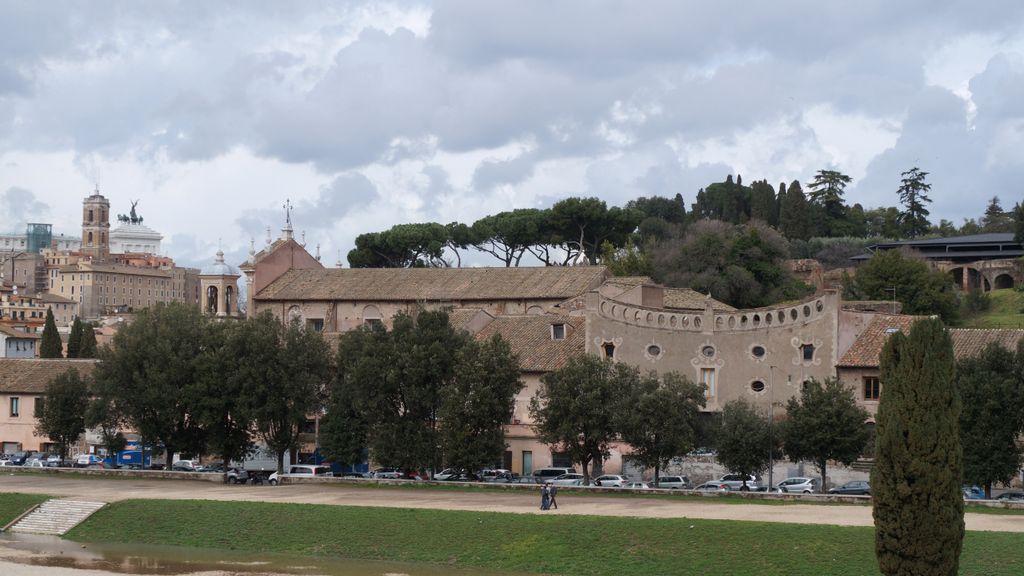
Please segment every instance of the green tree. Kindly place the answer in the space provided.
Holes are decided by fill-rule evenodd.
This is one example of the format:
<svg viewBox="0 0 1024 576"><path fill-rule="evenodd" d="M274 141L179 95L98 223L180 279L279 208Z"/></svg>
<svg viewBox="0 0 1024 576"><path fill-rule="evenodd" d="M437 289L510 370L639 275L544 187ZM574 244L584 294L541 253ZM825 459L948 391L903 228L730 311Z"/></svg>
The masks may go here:
<svg viewBox="0 0 1024 576"><path fill-rule="evenodd" d="M754 405L743 399L728 401L723 407L721 427L717 435L717 459L730 472L743 475L756 475L767 469L772 459L780 456L778 436L771 433L771 425L768 419L759 413ZM741 490L748 490L745 478Z"/></svg>
<svg viewBox="0 0 1024 576"><path fill-rule="evenodd" d="M898 190L899 197L904 209L899 215L899 223L905 237L914 238L927 233L930 228L930 224L927 217L931 213L925 208L925 204L932 202L926 194L930 191L931 185L925 181L929 173L921 171L919 168L915 167L901 174L901 185Z"/></svg>
<svg viewBox="0 0 1024 576"><path fill-rule="evenodd" d="M301 325L297 320L285 325L265 311L256 328L262 343L254 345L253 351L271 351L270 339L272 333L277 344L275 353L258 363L248 382L246 397L248 401L247 409L257 436L277 456L277 472L283 473L284 455L297 448L302 427L308 417L321 409L327 385L332 373L332 356L329 346L320 334Z"/></svg>
<svg viewBox="0 0 1024 576"><path fill-rule="evenodd" d="M866 236L874 238L897 239L903 237L900 222L900 211L895 207L888 207L884 208L876 208L865 211Z"/></svg>
<svg viewBox="0 0 1024 576"><path fill-rule="evenodd" d="M40 352L40 358L49 359L63 357L62 342L56 326L52 309L48 308L43 332L41 337Z"/></svg>
<svg viewBox="0 0 1024 576"><path fill-rule="evenodd" d="M853 390L833 377L822 382L813 379L803 385L799 398L789 398L786 407L787 419L783 422L781 433L784 449L790 459L795 462L806 460L813 461L821 476L821 490L826 489L828 461L832 461L848 466L861 455L869 439L868 432L864 425L870 415L856 403Z"/></svg>
<svg viewBox="0 0 1024 576"><path fill-rule="evenodd" d="M278 356L278 327L279 323L272 315L266 313L254 318L235 323L218 322L210 324L204 336L203 351L197 359L197 377L185 392L194 406L194 417L204 431L209 451L219 457L224 464L223 480L227 483L227 474L231 461L242 460L253 446L253 424L248 397L251 389L263 385L265 375L275 373L274 368L268 360Z"/></svg>
<svg viewBox="0 0 1024 576"><path fill-rule="evenodd" d="M542 239L544 235L541 227L544 222L545 215L538 209L520 209L509 212L504 212L479 219L470 227L474 249L494 256L507 267L518 266L528 247L543 243Z"/></svg>
<svg viewBox="0 0 1024 576"><path fill-rule="evenodd" d="M62 462L67 458L69 446L77 440L85 430L85 415L89 402L89 392L87 380L81 378L76 368L70 368L46 384L43 406L37 410L35 432L37 436L51 438L57 445Z"/></svg>
<svg viewBox="0 0 1024 576"><path fill-rule="evenodd" d="M83 332L83 325L80 319L76 317L73 322L67 343L67 358L78 358L81 347L81 343Z"/></svg>
<svg viewBox="0 0 1024 576"><path fill-rule="evenodd" d="M876 460L871 475L876 554L881 572L887 575L923 574L956 575L964 532L962 484L963 470L959 426L961 406L954 379L955 366L951 339L939 319L916 321L906 337L899 331L888 337L881 358L881 380L885 385L876 418Z"/></svg>
<svg viewBox="0 0 1024 576"><path fill-rule="evenodd" d="M565 366L542 376L542 385L530 401L530 412L535 424L535 430L540 441L551 446L553 451L566 453L571 461L581 465L585 483L589 484L592 475L589 466L593 463L593 476L601 475L603 462L609 455L609 444L618 436L615 427L617 401L624 390L632 389L639 379L639 371L634 368L586 353L569 359Z"/></svg>
<svg viewBox="0 0 1024 576"><path fill-rule="evenodd" d="M100 350L100 361L93 374L95 393L105 412L122 420L141 436L140 445L145 447L147 442L162 442L169 465L178 452L195 453L201 452L205 444L202 431L194 417L194 405L185 391L197 380L196 358L200 356L209 319L196 307L180 303L159 303L138 312L135 319L120 328L111 345Z"/></svg>
<svg viewBox="0 0 1024 576"><path fill-rule="evenodd" d="M624 247L617 248L609 242L605 242L602 247L601 262L613 276L650 276L654 273L650 256L638 247L632 241L628 241Z"/></svg>
<svg viewBox="0 0 1024 576"><path fill-rule="evenodd" d="M813 236L816 228L813 215L812 207L805 196L800 185L799 181L793 181L787 191L783 192L781 185L779 196L779 226L781 231L786 238L807 240Z"/></svg>
<svg viewBox="0 0 1024 576"><path fill-rule="evenodd" d="M387 231L362 234L355 239L355 247L348 254L348 260L351 267L356 268L377 267L400 268L442 266L447 265L443 258L445 249L450 243L449 229L438 223L397 224Z"/></svg>
<svg viewBox="0 0 1024 576"><path fill-rule="evenodd" d="M648 468L654 468L654 484L658 483L661 469L674 457L685 454L695 448L699 413L706 404L706 385L696 384L677 372L669 372L660 377L654 372L650 372L645 376L639 378L635 387L622 393L618 409L618 421L615 427L619 430L622 440L633 447L632 459Z"/></svg>
<svg viewBox="0 0 1024 576"><path fill-rule="evenodd" d="M897 250L879 250L864 264L858 268L853 282L849 287L848 296L854 299L883 300L895 299L903 304L903 312L908 314L923 315L937 314L950 323L956 323L959 313L959 303L951 275L930 268L926 262Z"/></svg>
<svg viewBox="0 0 1024 576"><path fill-rule="evenodd" d="M1022 451L1016 440L1024 428L1024 382L1016 367L1024 364L1024 340L1018 344L1016 358L1012 352L995 343L989 345L976 357L964 359L957 362L957 387L961 395L960 435L962 445L970 448L963 455L964 481L984 487L987 499L991 497L991 485L997 482L1010 483L1022 466Z"/></svg>
<svg viewBox="0 0 1024 576"><path fill-rule="evenodd" d="M823 210L824 218L821 224L821 231L827 236L835 236L837 231L843 224L847 217L847 210L843 198L846 186L852 181L851 177L834 170L819 170L810 184L808 196L809 201Z"/></svg>
<svg viewBox="0 0 1024 576"><path fill-rule="evenodd" d="M771 226L776 227L779 225L779 205L773 188L767 181L764 180L753 183L750 188L751 193L750 208L750 218L753 220L759 220L766 223Z"/></svg>
<svg viewBox="0 0 1024 576"><path fill-rule="evenodd" d="M1018 202L1012 211L1013 227L1015 241L1024 245L1024 203Z"/></svg>
<svg viewBox="0 0 1024 576"><path fill-rule="evenodd" d="M518 360L507 342L496 336L485 342L467 340L457 353L453 381L441 390L440 418L443 423L440 436L445 465L458 469L475 470L487 467L499 461L506 446L503 426L511 420L515 396L525 385L521 380Z"/></svg>
<svg viewBox="0 0 1024 576"><path fill-rule="evenodd" d="M83 322L81 326L80 343L80 347L78 355L79 358L96 358L98 353L97 346L97 342L93 325L89 322Z"/></svg>
<svg viewBox="0 0 1024 576"><path fill-rule="evenodd" d="M655 279L667 285L689 287L737 307L759 307L785 300L799 298L808 292L807 287L794 278L787 265L788 244L778 233L760 222L734 226L718 221L701 221L690 225L683 240L661 244L652 250L653 274Z"/></svg>
<svg viewBox="0 0 1024 576"><path fill-rule="evenodd" d="M565 242L570 245L574 243L580 246L590 264L597 264L602 245L606 240L616 246L622 246L644 218L644 213L636 209L614 207L608 208L605 202L596 198L583 198L571 197L557 202L550 210L550 225Z"/></svg>
<svg viewBox="0 0 1024 576"><path fill-rule="evenodd" d="M1005 211L1002 209L998 196L994 196L990 201L980 222L982 232L989 233L1012 232L1014 225L1012 214Z"/></svg>
<svg viewBox="0 0 1024 576"><path fill-rule="evenodd" d="M681 195L677 194L671 199L659 196L647 197L641 197L628 201L624 208L639 210L645 218L658 218L670 224L683 224L686 220L686 213L685 204Z"/></svg>

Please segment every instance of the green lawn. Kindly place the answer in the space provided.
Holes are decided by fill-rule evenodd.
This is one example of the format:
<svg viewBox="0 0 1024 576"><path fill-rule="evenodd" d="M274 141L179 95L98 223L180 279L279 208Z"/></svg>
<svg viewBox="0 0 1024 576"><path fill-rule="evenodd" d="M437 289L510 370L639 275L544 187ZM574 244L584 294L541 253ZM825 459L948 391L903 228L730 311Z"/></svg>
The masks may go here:
<svg viewBox="0 0 1024 576"><path fill-rule="evenodd" d="M991 308L987 311L974 318L966 318L963 325L972 328L1024 328L1024 292L1020 292L1014 289L1004 289L1000 290L994 290L988 293L991 299Z"/></svg>
<svg viewBox="0 0 1024 576"><path fill-rule="evenodd" d="M588 575L660 574L801 575L876 575L872 528L819 526L679 519L641 519L612 517L540 515L239 502L134 500L112 503L66 535L75 541L156 544L218 549L424 563L525 573ZM970 532L967 536L961 567L961 574L1018 575L1024 562L1024 534Z"/></svg>
<svg viewBox="0 0 1024 576"><path fill-rule="evenodd" d="M49 496L32 494L10 493L0 493L0 528L1 528L34 505L39 504L49 499Z"/></svg>

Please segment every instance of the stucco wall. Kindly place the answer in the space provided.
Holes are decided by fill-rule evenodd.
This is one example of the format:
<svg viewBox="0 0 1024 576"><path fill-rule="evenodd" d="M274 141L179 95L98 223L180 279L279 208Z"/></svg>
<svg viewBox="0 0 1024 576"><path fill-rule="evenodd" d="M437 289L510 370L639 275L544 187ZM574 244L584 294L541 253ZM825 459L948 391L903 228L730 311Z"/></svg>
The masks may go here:
<svg viewBox="0 0 1024 576"><path fill-rule="evenodd" d="M702 369L714 369L716 389L708 401L707 410L718 411L729 400L744 398L767 409L770 401L777 411L787 399L799 393L801 382L811 378L822 379L833 376L837 353L839 297L835 291L828 291L821 296L793 305L746 311L689 313L627 305L590 293L587 302L587 352L602 355L604 344L614 345L614 360L661 372L677 371L696 381L700 381ZM814 345L813 359L804 361L801 346L807 344ZM754 347L762 347L765 353L759 358L755 353Z"/></svg>

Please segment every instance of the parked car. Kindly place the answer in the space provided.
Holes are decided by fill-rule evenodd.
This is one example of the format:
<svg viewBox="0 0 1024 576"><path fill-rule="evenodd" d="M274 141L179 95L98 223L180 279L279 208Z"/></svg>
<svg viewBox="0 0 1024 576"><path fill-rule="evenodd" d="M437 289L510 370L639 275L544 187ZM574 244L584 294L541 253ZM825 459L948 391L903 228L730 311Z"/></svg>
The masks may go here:
<svg viewBox="0 0 1024 576"><path fill-rule="evenodd" d="M791 477L780 482L775 486L775 490L780 493L802 493L806 494L817 493L820 491L820 481L818 478L800 477Z"/></svg>
<svg viewBox="0 0 1024 576"><path fill-rule="evenodd" d="M643 482L628 482L622 487L626 489L639 490L646 490L651 488L650 484Z"/></svg>
<svg viewBox="0 0 1024 576"><path fill-rule="evenodd" d="M600 487L613 487L620 488L631 481L623 475L604 475L594 479L593 484Z"/></svg>
<svg viewBox="0 0 1024 576"><path fill-rule="evenodd" d="M460 469L449 468L445 468L440 472L435 474L434 479L441 481L447 480L451 476L457 473L464 472Z"/></svg>
<svg viewBox="0 0 1024 576"><path fill-rule="evenodd" d="M1024 501L1024 492L1018 491L1010 491L999 495L994 500L1001 501Z"/></svg>
<svg viewBox="0 0 1024 576"><path fill-rule="evenodd" d="M173 471L196 472L201 470L201 466L197 460L178 460L171 465L171 470Z"/></svg>
<svg viewBox="0 0 1024 576"><path fill-rule="evenodd" d="M704 483L694 488L695 491L724 492L730 491L731 490L728 484L716 480Z"/></svg>
<svg viewBox="0 0 1024 576"><path fill-rule="evenodd" d="M232 468L227 473L227 482L233 484L243 484L250 480L250 476L247 470L240 468Z"/></svg>
<svg viewBox="0 0 1024 576"><path fill-rule="evenodd" d="M34 458L27 460L23 467L28 468L42 468L46 467L45 460L38 458Z"/></svg>
<svg viewBox="0 0 1024 576"><path fill-rule="evenodd" d="M372 475L368 472L359 472L352 471L348 472L344 472L339 475L337 473L335 476L346 478L354 478L365 479L372 478Z"/></svg>
<svg viewBox="0 0 1024 576"><path fill-rule="evenodd" d="M292 465L287 467L285 473L281 476L294 477L333 477L333 472L329 466L317 465ZM272 486L278 484L280 476L275 472L269 476L269 482Z"/></svg>
<svg viewBox="0 0 1024 576"><path fill-rule="evenodd" d="M756 476L750 475L745 476L740 474L726 474L718 481L729 486L730 490L739 491L756 491L761 490L759 480Z"/></svg>
<svg viewBox="0 0 1024 576"><path fill-rule="evenodd" d="M93 454L81 454L75 462L75 467L87 467L102 463L102 459L97 456Z"/></svg>
<svg viewBox="0 0 1024 576"><path fill-rule="evenodd" d="M12 454L9 459L10 465L19 466L24 465L25 461L33 455L34 451L20 451Z"/></svg>
<svg viewBox="0 0 1024 576"><path fill-rule="evenodd" d="M565 486L578 486L583 485L584 477L582 474L574 473L568 473L549 479L545 480L545 482L549 482L554 485Z"/></svg>
<svg viewBox="0 0 1024 576"><path fill-rule="evenodd" d="M505 469L483 469L478 475L485 481L493 481L496 479L506 479L512 476L512 471Z"/></svg>
<svg viewBox="0 0 1024 576"><path fill-rule="evenodd" d="M704 447L699 447L687 453L687 456L691 457L706 456L716 456L718 451L712 448Z"/></svg>
<svg viewBox="0 0 1024 576"><path fill-rule="evenodd" d="M516 484L524 484L535 485L538 483L537 479L533 476L519 476L513 478L509 480L509 483Z"/></svg>
<svg viewBox="0 0 1024 576"><path fill-rule="evenodd" d="M690 480L687 476L660 476L657 482L652 486L661 489L687 489L692 486Z"/></svg>
<svg viewBox="0 0 1024 576"><path fill-rule="evenodd" d="M373 471L373 478L382 479L399 479L403 477L402 471L395 468L378 468Z"/></svg>
<svg viewBox="0 0 1024 576"><path fill-rule="evenodd" d="M458 472L449 475L444 481L455 482L479 482L482 480L480 476L474 473L468 472Z"/></svg>
<svg viewBox="0 0 1024 576"><path fill-rule="evenodd" d="M197 467L197 471L208 473L223 473L225 467L223 462L216 462L208 464Z"/></svg>
<svg viewBox="0 0 1024 576"><path fill-rule="evenodd" d="M985 490L977 486L963 486L962 488L963 496L965 500L980 500L985 499Z"/></svg>
<svg viewBox="0 0 1024 576"><path fill-rule="evenodd" d="M51 454L46 458L45 462L45 466L50 467L65 467L69 465L69 461L61 458L61 456L57 454Z"/></svg>
<svg viewBox="0 0 1024 576"><path fill-rule="evenodd" d="M575 468L557 467L551 467L547 468L542 468L534 470L533 475L537 480L541 482L552 479L558 476L571 473L576 473Z"/></svg>
<svg viewBox="0 0 1024 576"><path fill-rule="evenodd" d="M853 495L870 495L870 484L866 481L859 480L857 481L851 481L837 487L834 487L828 490L828 494Z"/></svg>

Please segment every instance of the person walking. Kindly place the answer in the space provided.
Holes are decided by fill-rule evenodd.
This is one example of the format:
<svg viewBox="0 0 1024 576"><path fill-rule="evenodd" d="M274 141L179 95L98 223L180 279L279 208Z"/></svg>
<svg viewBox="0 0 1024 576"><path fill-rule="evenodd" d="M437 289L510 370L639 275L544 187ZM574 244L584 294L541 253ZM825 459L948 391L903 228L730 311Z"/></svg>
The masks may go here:
<svg viewBox="0 0 1024 576"><path fill-rule="evenodd" d="M556 501L557 489L558 491L557 485L551 485L549 492L549 507L552 507L557 510L558 506Z"/></svg>
<svg viewBox="0 0 1024 576"><path fill-rule="evenodd" d="M545 483L541 491L541 503L540 510L548 510L550 507L550 488L548 483Z"/></svg>

